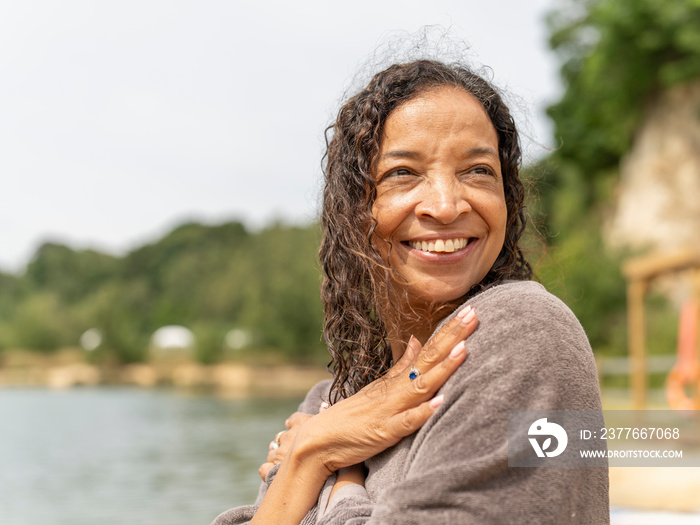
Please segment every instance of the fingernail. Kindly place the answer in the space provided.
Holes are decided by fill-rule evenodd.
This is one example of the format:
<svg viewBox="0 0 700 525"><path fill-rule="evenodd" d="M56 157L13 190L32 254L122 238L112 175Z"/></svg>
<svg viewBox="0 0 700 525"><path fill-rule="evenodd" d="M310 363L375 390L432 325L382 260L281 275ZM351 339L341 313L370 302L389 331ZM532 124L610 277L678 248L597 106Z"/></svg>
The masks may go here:
<svg viewBox="0 0 700 525"><path fill-rule="evenodd" d="M443 402L444 400L444 395L439 395L434 398L430 401L429 406L434 409L438 408Z"/></svg>
<svg viewBox="0 0 700 525"><path fill-rule="evenodd" d="M456 317L460 319L463 319L464 317L472 308L469 304L468 306L461 310L457 313Z"/></svg>
<svg viewBox="0 0 700 525"><path fill-rule="evenodd" d="M465 311L466 311L465 315L461 318L461 322L464 324L468 324L474 320L475 316L476 316L475 311L470 305Z"/></svg>
<svg viewBox="0 0 700 525"><path fill-rule="evenodd" d="M452 350L450 353L450 357L454 359L458 358L465 350L465 341L460 341Z"/></svg>
<svg viewBox="0 0 700 525"><path fill-rule="evenodd" d="M276 449L278 444L273 441L271 441L269 445L269 449L272 450Z"/></svg>
<svg viewBox="0 0 700 525"><path fill-rule="evenodd" d="M474 318L474 310L470 304L459 312L458 311L457 317L462 323L467 324Z"/></svg>

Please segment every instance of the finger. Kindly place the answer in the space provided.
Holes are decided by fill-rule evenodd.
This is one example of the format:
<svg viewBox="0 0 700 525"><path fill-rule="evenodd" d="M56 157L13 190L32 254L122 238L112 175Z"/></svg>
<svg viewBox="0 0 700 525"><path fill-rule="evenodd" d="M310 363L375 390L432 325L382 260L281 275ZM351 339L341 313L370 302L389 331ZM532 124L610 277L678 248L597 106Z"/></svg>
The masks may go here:
<svg viewBox="0 0 700 525"><path fill-rule="evenodd" d="M408 369L416 357L420 352L422 348L420 341L412 335L411 335L404 353L400 358L385 375L386 378L395 377L401 375L404 370Z"/></svg>
<svg viewBox="0 0 700 525"><path fill-rule="evenodd" d="M408 342L406 350L403 355L399 360L397 364L402 364L404 368L408 368L415 358L420 352L422 349L422 345L418 339L414 336L412 334Z"/></svg>
<svg viewBox="0 0 700 525"><path fill-rule="evenodd" d="M272 441L278 445L278 447L281 443L281 440L285 433L286 433L290 430L282 430L276 434L274 440Z"/></svg>
<svg viewBox="0 0 700 525"><path fill-rule="evenodd" d="M270 462L262 464L259 468L259 474L262 480L265 481L267 475L272 468L273 468L274 464Z"/></svg>
<svg viewBox="0 0 700 525"><path fill-rule="evenodd" d="M432 397L437 391L451 376L464 361L467 355L466 344L464 339L455 345L447 357L436 366L421 374L415 379L410 382L414 392L425 399Z"/></svg>
<svg viewBox="0 0 700 525"><path fill-rule="evenodd" d="M439 395L423 403L418 406L404 411L398 414L389 420L387 429L390 434L394 436L394 439L400 439L411 434L421 428L430 417L444 401L444 395Z"/></svg>
<svg viewBox="0 0 700 525"><path fill-rule="evenodd" d="M274 464L278 451L277 449L271 449L268 453L266 459L267 463L272 463Z"/></svg>
<svg viewBox="0 0 700 525"><path fill-rule="evenodd" d="M285 422L285 427L290 430L294 427L302 424L308 420L311 416L310 414L306 414L301 412L294 412Z"/></svg>
<svg viewBox="0 0 700 525"><path fill-rule="evenodd" d="M456 344L470 336L478 325L478 319L475 311L470 305L462 310L423 346L423 349L417 357L413 366L423 374L447 357Z"/></svg>

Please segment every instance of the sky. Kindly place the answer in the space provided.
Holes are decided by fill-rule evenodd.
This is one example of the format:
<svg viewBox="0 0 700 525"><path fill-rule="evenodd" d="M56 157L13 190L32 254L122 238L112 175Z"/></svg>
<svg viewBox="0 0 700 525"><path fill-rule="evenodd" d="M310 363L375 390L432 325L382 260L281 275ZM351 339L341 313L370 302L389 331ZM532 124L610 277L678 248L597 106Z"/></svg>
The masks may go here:
<svg viewBox="0 0 700 525"><path fill-rule="evenodd" d="M42 242L61 242L75 249L96 249L119 255L158 238L178 224L191 220L212 224L239 219L255 230L277 220L302 224L317 218L325 127L330 124L346 92L361 81L374 52L410 40L424 26L436 26L429 34L448 32L452 47L468 46L467 57L476 68L484 66L495 84L505 90L520 127L527 158L538 158L553 141L544 109L561 95L556 56L548 49L545 16L555 0L373 0L337 1L131 0L5 0L0 5L0 271L21 272Z"/></svg>

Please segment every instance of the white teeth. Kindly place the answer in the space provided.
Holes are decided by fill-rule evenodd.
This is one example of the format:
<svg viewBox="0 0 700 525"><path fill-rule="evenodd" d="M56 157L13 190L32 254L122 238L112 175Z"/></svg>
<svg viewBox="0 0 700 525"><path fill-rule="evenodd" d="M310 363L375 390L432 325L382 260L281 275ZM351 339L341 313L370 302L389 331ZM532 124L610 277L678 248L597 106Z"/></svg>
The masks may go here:
<svg viewBox="0 0 700 525"><path fill-rule="evenodd" d="M408 244L413 248L421 251L442 253L443 252L449 253L460 250L467 246L468 242L467 238L458 238L454 239L439 239L435 241L410 241Z"/></svg>

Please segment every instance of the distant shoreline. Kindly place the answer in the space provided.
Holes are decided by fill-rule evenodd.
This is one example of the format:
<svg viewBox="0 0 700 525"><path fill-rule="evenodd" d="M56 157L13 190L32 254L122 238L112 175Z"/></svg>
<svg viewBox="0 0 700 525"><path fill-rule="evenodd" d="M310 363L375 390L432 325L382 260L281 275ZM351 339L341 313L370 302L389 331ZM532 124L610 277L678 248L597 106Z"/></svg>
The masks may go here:
<svg viewBox="0 0 700 525"><path fill-rule="evenodd" d="M83 386L116 385L130 385L142 387L171 386L180 388L209 389L230 396L266 395L275 396L302 395L317 382L332 376L321 366L269 365L255 365L235 363L204 365L192 362L179 362L137 363L125 365L95 365L73 358L39 360L35 359L6 362L0 369L0 387L42 387L61 389Z"/></svg>

